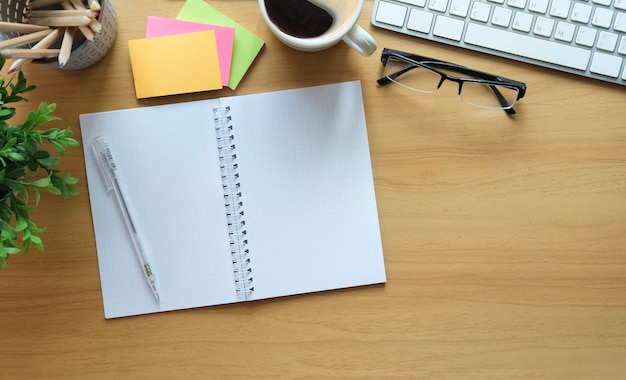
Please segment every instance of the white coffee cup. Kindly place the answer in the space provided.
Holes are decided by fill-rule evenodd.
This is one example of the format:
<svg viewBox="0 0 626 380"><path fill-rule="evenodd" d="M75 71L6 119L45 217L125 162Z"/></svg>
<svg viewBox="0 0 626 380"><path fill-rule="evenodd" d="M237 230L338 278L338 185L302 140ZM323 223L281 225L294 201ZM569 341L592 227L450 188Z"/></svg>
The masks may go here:
<svg viewBox="0 0 626 380"><path fill-rule="evenodd" d="M268 10L266 6L266 0L259 0L259 6L264 19L270 29L278 39L288 46L297 50L309 52L319 51L333 46L342 40L359 53L363 55L368 56L374 53L377 47L376 43L372 36L356 23L360 15L365 0L307 0L312 4L324 10L332 16L333 22L329 29L317 36L313 37L299 37L285 29L285 25L278 25L271 19L269 14L276 14L271 11L268 15ZM274 16L275 21L279 19ZM303 2L306 0L296 0Z"/></svg>

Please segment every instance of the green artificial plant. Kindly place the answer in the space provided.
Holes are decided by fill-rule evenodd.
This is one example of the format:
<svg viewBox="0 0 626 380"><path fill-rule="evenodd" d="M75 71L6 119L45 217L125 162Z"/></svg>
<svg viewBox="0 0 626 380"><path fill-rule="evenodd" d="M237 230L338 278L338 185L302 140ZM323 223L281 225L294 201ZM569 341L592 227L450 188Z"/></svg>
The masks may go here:
<svg viewBox="0 0 626 380"><path fill-rule="evenodd" d="M56 167L60 159L53 156L45 147L53 147L60 155L64 155L65 148L79 146L78 141L72 138L72 132L69 127L65 129L54 128L40 129L43 124L60 119L52 115L57 105L42 102L36 110L30 110L23 124L13 125L9 122L16 114L16 110L11 104L28 100L21 95L35 89L35 86L29 85L21 71L9 80L0 76L0 244L0 268L4 268L9 256L20 252L26 253L32 245L43 251L43 243L38 235L46 229L40 228L31 220L30 213L40 202L40 189L65 197L79 194L75 185L78 180L69 174L63 175ZM0 71L5 63L5 59L0 57ZM30 199L33 194L35 199Z"/></svg>

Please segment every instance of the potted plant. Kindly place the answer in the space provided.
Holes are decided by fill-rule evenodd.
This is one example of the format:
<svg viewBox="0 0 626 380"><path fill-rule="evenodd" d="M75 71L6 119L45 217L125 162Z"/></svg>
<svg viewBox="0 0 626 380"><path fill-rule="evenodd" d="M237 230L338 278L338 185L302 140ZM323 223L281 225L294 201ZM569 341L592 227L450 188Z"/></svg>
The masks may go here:
<svg viewBox="0 0 626 380"><path fill-rule="evenodd" d="M0 268L5 268L8 256L21 252L26 253L32 245L43 251L43 245L39 234L46 228L40 228L31 220L30 213L40 202L40 189L66 198L79 193L75 185L78 179L69 174L63 175L57 165L60 159L50 153L51 147L62 156L65 152L65 148L79 146L78 141L72 138L72 132L69 127L65 129L53 128L40 129L45 123L61 119L52 115L57 105L42 102L36 110L31 110L22 124L13 125L9 122L16 114L16 110L11 104L28 100L22 95L33 90L36 86L28 85L24 75L21 71L9 80L0 76ZM0 72L5 64L5 59L0 57Z"/></svg>

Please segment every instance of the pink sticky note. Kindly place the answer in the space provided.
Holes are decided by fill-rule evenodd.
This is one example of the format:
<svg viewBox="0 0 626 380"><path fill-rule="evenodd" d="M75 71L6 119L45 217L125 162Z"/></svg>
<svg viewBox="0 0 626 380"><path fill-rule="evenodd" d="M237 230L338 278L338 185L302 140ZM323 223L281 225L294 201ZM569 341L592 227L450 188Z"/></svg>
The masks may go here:
<svg viewBox="0 0 626 380"><path fill-rule="evenodd" d="M222 82L223 86L228 86L230 73L235 28L233 28L206 24L179 20L153 16L149 16L147 24L146 35L147 38L189 33L211 30L214 30L217 42L218 57Z"/></svg>

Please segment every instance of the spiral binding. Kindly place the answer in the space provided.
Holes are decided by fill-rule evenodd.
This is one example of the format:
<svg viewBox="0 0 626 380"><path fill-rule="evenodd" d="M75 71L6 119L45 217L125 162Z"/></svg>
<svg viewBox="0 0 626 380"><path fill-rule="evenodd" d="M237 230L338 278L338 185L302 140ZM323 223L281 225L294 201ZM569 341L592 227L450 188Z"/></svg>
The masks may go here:
<svg viewBox="0 0 626 380"><path fill-rule="evenodd" d="M241 187L240 183L232 123L229 106L213 108L219 158L229 235L231 256L237 293L246 298L254 291L252 274L251 261L249 257L249 251L247 247L248 241L246 237L247 233L245 226Z"/></svg>

